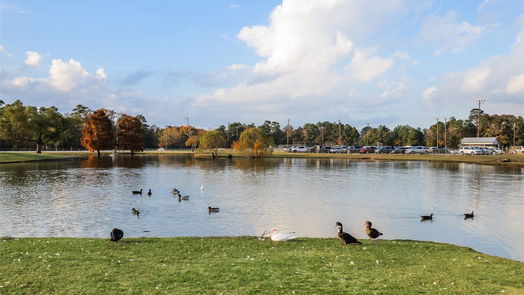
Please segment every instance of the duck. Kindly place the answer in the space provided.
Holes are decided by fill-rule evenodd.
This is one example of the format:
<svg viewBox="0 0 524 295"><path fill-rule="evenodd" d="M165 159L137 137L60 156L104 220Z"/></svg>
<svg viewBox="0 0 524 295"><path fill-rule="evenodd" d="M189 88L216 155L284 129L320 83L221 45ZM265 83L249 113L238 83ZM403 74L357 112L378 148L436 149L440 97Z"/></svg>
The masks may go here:
<svg viewBox="0 0 524 295"><path fill-rule="evenodd" d="M473 219L474 217L474 211L471 211L471 213L465 213L464 215L464 219Z"/></svg>
<svg viewBox="0 0 524 295"><path fill-rule="evenodd" d="M217 213L219 212L219 208L213 207L208 207L208 212L211 213Z"/></svg>
<svg viewBox="0 0 524 295"><path fill-rule="evenodd" d="M140 191L132 191L132 194L142 194L143 189L138 190Z"/></svg>
<svg viewBox="0 0 524 295"><path fill-rule="evenodd" d="M133 208L132 207L132 211L131 209L133 215L139 216L140 214L140 212L138 208L137 209Z"/></svg>
<svg viewBox="0 0 524 295"><path fill-rule="evenodd" d="M355 238L349 234L345 232L343 232L343 227L342 223L338 222L336 222L336 226L338 229L337 238L344 244L363 244L360 242Z"/></svg>
<svg viewBox="0 0 524 295"><path fill-rule="evenodd" d="M113 228L111 232L110 233L110 241L114 241L114 242L118 241L123 238L124 234L123 231L117 228Z"/></svg>
<svg viewBox="0 0 524 295"><path fill-rule="evenodd" d="M424 221L433 220L433 216L434 214L432 213L428 215L423 215L419 217L421 217L421 221Z"/></svg>
<svg viewBox="0 0 524 295"><path fill-rule="evenodd" d="M151 189L149 189L149 192L148 190L147 194L149 197L152 195Z"/></svg>
<svg viewBox="0 0 524 295"><path fill-rule="evenodd" d="M179 194L178 193L178 197L179 201L185 200L189 200L190 195L189 197L189 195L183 196Z"/></svg>
<svg viewBox="0 0 524 295"><path fill-rule="evenodd" d="M205 189L204 185L201 185L200 188L201 191L203 192Z"/></svg>
<svg viewBox="0 0 524 295"><path fill-rule="evenodd" d="M365 233L373 240L377 239L379 236L384 235L376 229L371 227L373 222L367 221L365 223Z"/></svg>
<svg viewBox="0 0 524 295"><path fill-rule="evenodd" d="M178 189L174 188L173 187L172 194L177 195L181 194L180 193L180 191Z"/></svg>
<svg viewBox="0 0 524 295"><path fill-rule="evenodd" d="M274 241L289 241L297 238L296 237L293 233L278 233L276 229L272 229L271 240Z"/></svg>

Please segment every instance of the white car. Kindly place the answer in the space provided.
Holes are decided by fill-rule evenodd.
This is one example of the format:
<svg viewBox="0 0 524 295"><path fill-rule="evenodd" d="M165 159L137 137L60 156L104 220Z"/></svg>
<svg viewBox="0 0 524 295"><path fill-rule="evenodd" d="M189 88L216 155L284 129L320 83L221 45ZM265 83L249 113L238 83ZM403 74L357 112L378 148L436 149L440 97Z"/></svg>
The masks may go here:
<svg viewBox="0 0 524 295"><path fill-rule="evenodd" d="M484 153L480 148L474 147L461 147L459 150L459 154L464 155L481 155Z"/></svg>
<svg viewBox="0 0 524 295"><path fill-rule="evenodd" d="M521 149L514 149L513 152L515 154L519 153L524 154L524 146L522 146Z"/></svg>
<svg viewBox="0 0 524 295"><path fill-rule="evenodd" d="M412 146L407 149L406 148L405 154L427 154L429 151L430 150L426 147L422 146Z"/></svg>
<svg viewBox="0 0 524 295"><path fill-rule="evenodd" d="M291 148L291 152L293 152L297 153L297 152L301 153L305 153L309 152L309 148L306 146L296 146Z"/></svg>

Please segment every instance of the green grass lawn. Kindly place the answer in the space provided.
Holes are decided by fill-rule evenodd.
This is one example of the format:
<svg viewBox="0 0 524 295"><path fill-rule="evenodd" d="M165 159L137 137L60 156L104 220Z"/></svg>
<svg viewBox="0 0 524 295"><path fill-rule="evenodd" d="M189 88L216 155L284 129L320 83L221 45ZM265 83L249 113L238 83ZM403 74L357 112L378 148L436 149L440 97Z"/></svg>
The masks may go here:
<svg viewBox="0 0 524 295"><path fill-rule="evenodd" d="M17 153L9 152L0 152L0 163L4 163L27 162L31 161L54 160L58 160L72 158L79 157L79 154L71 153L46 153L38 154L34 152L15 152Z"/></svg>
<svg viewBox="0 0 524 295"><path fill-rule="evenodd" d="M407 241L382 241L375 243L365 240L363 246L348 246L340 244L336 239L322 239L302 238L293 242L278 243L253 237L181 238L125 238L116 243L101 239L52 238L0 239L0 294L294 294L472 294L524 294L524 263L478 253L468 248L429 242Z"/></svg>

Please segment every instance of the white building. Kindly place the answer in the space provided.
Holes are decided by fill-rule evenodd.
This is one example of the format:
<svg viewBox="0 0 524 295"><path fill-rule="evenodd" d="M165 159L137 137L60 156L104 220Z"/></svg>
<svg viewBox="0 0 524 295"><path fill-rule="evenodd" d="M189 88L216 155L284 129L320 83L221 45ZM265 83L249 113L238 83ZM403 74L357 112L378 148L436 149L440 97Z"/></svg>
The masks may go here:
<svg viewBox="0 0 524 295"><path fill-rule="evenodd" d="M464 146L485 147L498 147L499 145L498 141L496 137L466 137L461 140L461 145Z"/></svg>

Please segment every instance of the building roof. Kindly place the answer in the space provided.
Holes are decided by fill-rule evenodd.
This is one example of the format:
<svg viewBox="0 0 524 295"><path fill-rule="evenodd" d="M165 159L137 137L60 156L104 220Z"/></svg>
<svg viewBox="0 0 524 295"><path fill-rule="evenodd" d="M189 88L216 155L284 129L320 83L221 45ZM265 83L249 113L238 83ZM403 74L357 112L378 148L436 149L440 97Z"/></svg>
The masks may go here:
<svg viewBox="0 0 524 295"><path fill-rule="evenodd" d="M487 144L498 145L498 142L496 137L466 137L461 140L462 145L463 144Z"/></svg>

